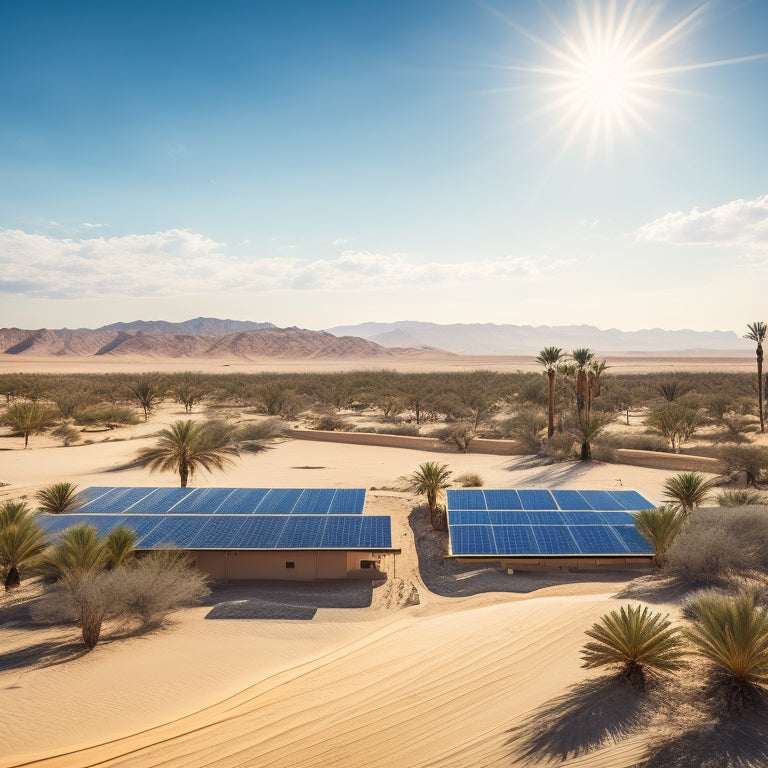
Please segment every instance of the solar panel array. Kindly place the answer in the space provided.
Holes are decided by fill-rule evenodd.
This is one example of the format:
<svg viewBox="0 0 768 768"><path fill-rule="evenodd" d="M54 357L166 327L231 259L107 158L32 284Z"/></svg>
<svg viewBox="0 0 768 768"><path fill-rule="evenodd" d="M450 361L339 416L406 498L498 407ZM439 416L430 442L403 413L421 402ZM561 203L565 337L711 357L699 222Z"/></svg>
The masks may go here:
<svg viewBox="0 0 768 768"><path fill-rule="evenodd" d="M365 489L219 488L90 487L79 493L80 506L77 511L98 514L156 515L167 514L247 514L264 515L268 514L311 515L362 515L365 502Z"/></svg>
<svg viewBox="0 0 768 768"><path fill-rule="evenodd" d="M163 515L85 514L76 513L61 515L41 515L37 521L53 537L67 528L82 523L95 526L100 536L104 536L122 524L135 532L137 541L136 548L141 550L171 548L198 550L208 549L269 550L331 549L352 550L370 550L391 549L391 521L389 516L336 515L186 515Z"/></svg>
<svg viewBox="0 0 768 768"><path fill-rule="evenodd" d="M447 511L451 553L457 555L526 557L541 556L650 556L654 551L647 540L636 530L631 512L654 507L651 503L635 491L515 490L495 490L464 489L447 491Z"/></svg>

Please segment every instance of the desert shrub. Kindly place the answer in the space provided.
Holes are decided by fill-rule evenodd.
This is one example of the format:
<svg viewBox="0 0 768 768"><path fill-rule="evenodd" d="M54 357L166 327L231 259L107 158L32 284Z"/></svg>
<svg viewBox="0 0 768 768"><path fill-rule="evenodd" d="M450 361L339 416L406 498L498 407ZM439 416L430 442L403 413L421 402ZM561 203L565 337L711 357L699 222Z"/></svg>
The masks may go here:
<svg viewBox="0 0 768 768"><path fill-rule="evenodd" d="M404 424L397 425L393 424L394 425L380 427L375 430L377 434L385 434L401 436L419 436L419 429L416 425Z"/></svg>
<svg viewBox="0 0 768 768"><path fill-rule="evenodd" d="M654 428L669 441L672 452L679 453L682 445L691 438L702 421L702 412L689 405L670 401L650 414L647 420L648 425Z"/></svg>
<svg viewBox="0 0 768 768"><path fill-rule="evenodd" d="M469 423L458 423L433 432L430 436L434 437L445 443L457 448L459 452L466 453L469 449L471 443L476 434Z"/></svg>
<svg viewBox="0 0 768 768"><path fill-rule="evenodd" d="M747 486L760 481L768 470L768 448L754 445L744 446L733 445L723 449L722 458L726 464L729 472L733 474L741 472L746 474Z"/></svg>
<svg viewBox="0 0 768 768"><path fill-rule="evenodd" d="M565 433L561 434L557 433L552 437L544 442L544 453L556 461L568 461L576 458L573 437Z"/></svg>
<svg viewBox="0 0 768 768"><path fill-rule="evenodd" d="M720 586L728 587L735 578L748 577L757 572L768 570L768 510L736 508L727 509L713 508L698 510L695 518L681 530L670 547L666 567L668 573L690 587Z"/></svg>
<svg viewBox="0 0 768 768"><path fill-rule="evenodd" d="M372 426L361 426L353 430L360 433L373 434L377 433L376 428Z"/></svg>
<svg viewBox="0 0 768 768"><path fill-rule="evenodd" d="M258 421L247 422L235 430L234 440L242 450L254 452L265 450L270 442L284 435L285 430L281 421L275 417Z"/></svg>
<svg viewBox="0 0 768 768"><path fill-rule="evenodd" d="M328 431L350 431L352 428L352 424L345 420L335 416L321 416L312 427L317 430Z"/></svg>
<svg viewBox="0 0 768 768"><path fill-rule="evenodd" d="M611 433L610 438L610 446L614 449L622 449L643 450L661 452L669 452L669 444L660 436L648 433L634 434ZM607 436L603 436L600 442L605 442Z"/></svg>
<svg viewBox="0 0 768 768"><path fill-rule="evenodd" d="M716 496L717 503L722 507L730 507L754 505L764 505L768 504L768 498L760 492L747 489L738 489L736 490L729 490L723 491Z"/></svg>
<svg viewBox="0 0 768 768"><path fill-rule="evenodd" d="M76 412L74 419L75 426L90 426L101 424L134 425L138 424L140 420L135 411L129 407L106 404L101 404L87 407Z"/></svg>
<svg viewBox="0 0 768 768"><path fill-rule="evenodd" d="M521 411L503 425L504 436L515 440L527 454L538 454L542 448L544 436L543 434L547 427L547 415L537 410L526 409Z"/></svg>
<svg viewBox="0 0 768 768"><path fill-rule="evenodd" d="M464 473L454 478L454 482L464 488L481 487L484 485L484 480L478 473Z"/></svg>
<svg viewBox="0 0 768 768"><path fill-rule="evenodd" d="M63 422L52 430L51 436L61 441L63 446L67 447L79 441L80 439L80 432L69 422Z"/></svg>

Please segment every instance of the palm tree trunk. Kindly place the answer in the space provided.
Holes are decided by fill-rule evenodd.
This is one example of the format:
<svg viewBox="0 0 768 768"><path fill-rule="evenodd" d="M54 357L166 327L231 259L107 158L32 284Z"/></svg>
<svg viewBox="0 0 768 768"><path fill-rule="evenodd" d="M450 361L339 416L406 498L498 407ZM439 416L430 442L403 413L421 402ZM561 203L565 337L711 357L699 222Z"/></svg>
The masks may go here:
<svg viewBox="0 0 768 768"><path fill-rule="evenodd" d="M553 370L548 371L549 390L548 413L548 438L552 438L554 434L554 418L555 396L555 371Z"/></svg>
<svg viewBox="0 0 768 768"><path fill-rule="evenodd" d="M586 461L592 459L591 443L587 441L583 441L581 447L581 460Z"/></svg>
<svg viewBox="0 0 768 768"><path fill-rule="evenodd" d="M179 468L180 480L180 487L185 488L187 487L187 484L189 475L189 471L187 466L182 464Z"/></svg>
<svg viewBox="0 0 768 768"><path fill-rule="evenodd" d="M758 390L760 425L761 434L765 432L765 422L763 404L764 396L762 371L763 363L763 352L762 345L758 344L756 353L757 357L758 383Z"/></svg>
<svg viewBox="0 0 768 768"><path fill-rule="evenodd" d="M14 563L9 569L4 582L5 591L9 591L11 589L19 586L20 582L20 576L16 565Z"/></svg>

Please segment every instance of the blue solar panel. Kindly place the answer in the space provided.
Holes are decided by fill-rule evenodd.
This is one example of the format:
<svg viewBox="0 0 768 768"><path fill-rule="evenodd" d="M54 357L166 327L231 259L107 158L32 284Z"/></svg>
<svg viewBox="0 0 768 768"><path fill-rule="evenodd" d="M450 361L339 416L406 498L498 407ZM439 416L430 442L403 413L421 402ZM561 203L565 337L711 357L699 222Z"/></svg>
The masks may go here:
<svg viewBox="0 0 768 768"><path fill-rule="evenodd" d="M166 546L176 548L187 549L192 539L202 528L207 521L207 516L173 516L163 517L151 531L141 538L141 548L162 548Z"/></svg>
<svg viewBox="0 0 768 768"><path fill-rule="evenodd" d="M448 489L446 493L448 508L454 510L483 510L487 509L483 491L476 489Z"/></svg>
<svg viewBox="0 0 768 768"><path fill-rule="evenodd" d="M531 526L523 525L493 525L493 533L498 553L510 555L528 555L538 553L538 546Z"/></svg>
<svg viewBox="0 0 768 768"><path fill-rule="evenodd" d="M232 493L232 489L211 488L199 489L193 489L193 492L179 501L173 510L173 514L190 514L194 515L205 514L213 514L227 498Z"/></svg>
<svg viewBox="0 0 768 768"><path fill-rule="evenodd" d="M512 525L531 524L532 520L538 513L530 513L523 511L494 511L489 513L490 522L495 525ZM541 513L544 514L553 514L551 513Z"/></svg>
<svg viewBox="0 0 768 768"><path fill-rule="evenodd" d="M593 509L601 511L606 510L620 510L624 508L611 494L606 491L592 490L581 490L581 494L591 506Z"/></svg>
<svg viewBox="0 0 768 768"><path fill-rule="evenodd" d="M465 554L469 555L476 554L497 554L497 549L492 533L491 526L472 525L450 526L452 550L453 554Z"/></svg>
<svg viewBox="0 0 768 768"><path fill-rule="evenodd" d="M358 546L360 539L364 518L361 516L346 515L344 516L328 516L321 543L323 548L341 548Z"/></svg>
<svg viewBox="0 0 768 768"><path fill-rule="evenodd" d="M203 526L192 538L189 543L190 549L223 549L236 548L238 544L240 531L246 523L249 518L238 516L217 516L208 518Z"/></svg>
<svg viewBox="0 0 768 768"><path fill-rule="evenodd" d="M258 505L256 509L256 514L290 514L299 498L301 494L301 489L270 489Z"/></svg>
<svg viewBox="0 0 768 768"><path fill-rule="evenodd" d="M281 533L278 545L280 549L314 549L319 547L321 543L324 529L327 522L327 516L293 516L288 519Z"/></svg>
<svg viewBox="0 0 768 768"><path fill-rule="evenodd" d="M537 543L540 555L578 555L580 552L578 545L566 526L562 525L560 526L532 526L532 530Z"/></svg>
<svg viewBox="0 0 768 768"><path fill-rule="evenodd" d="M491 523L491 517L489 512L477 510L460 510L456 511L451 511L448 513L450 525L483 524L487 525Z"/></svg>
<svg viewBox="0 0 768 768"><path fill-rule="evenodd" d="M387 549L392 547L391 530L391 519L387 516L365 516L361 518L362 525L358 547L366 549Z"/></svg>
<svg viewBox="0 0 768 768"><path fill-rule="evenodd" d="M622 540L617 537L609 526L589 525L571 525L568 529L576 541L582 554L589 555L612 555L627 554L628 551Z"/></svg>
<svg viewBox="0 0 768 768"><path fill-rule="evenodd" d="M561 510L575 511L576 510L590 510L593 508L578 491L572 490L553 490L552 494Z"/></svg>
<svg viewBox="0 0 768 768"><path fill-rule="evenodd" d="M625 511L602 511L598 513L603 520L604 523L612 525L634 525L635 519L633 515Z"/></svg>
<svg viewBox="0 0 768 768"><path fill-rule="evenodd" d="M365 489L338 489L336 490L328 511L329 514L363 514L365 499Z"/></svg>
<svg viewBox="0 0 768 768"><path fill-rule="evenodd" d="M284 526L289 518L285 516L261 516L257 515L245 519L245 523L239 532L240 542L237 548L250 549L277 549Z"/></svg>
<svg viewBox="0 0 768 768"><path fill-rule="evenodd" d="M114 488L108 487L90 487L84 489L77 494L77 499L79 508L83 508L102 498L114 490Z"/></svg>
<svg viewBox="0 0 768 768"><path fill-rule="evenodd" d="M488 510L519 510L523 509L522 503L516 490L486 490L482 492L485 498L486 504Z"/></svg>
<svg viewBox="0 0 768 768"><path fill-rule="evenodd" d="M604 525L605 521L600 516L599 512L589 511L561 511L560 514L566 524L573 525Z"/></svg>
<svg viewBox="0 0 768 768"><path fill-rule="evenodd" d="M563 517L561 512L541 511L532 511L528 513L528 519L530 524L538 527L541 526L560 526L565 524L565 520Z"/></svg>
<svg viewBox="0 0 768 768"><path fill-rule="evenodd" d="M558 506L549 490L531 490L525 489L517 491L518 493L524 510L557 510Z"/></svg>
<svg viewBox="0 0 768 768"><path fill-rule="evenodd" d="M627 491L612 491L608 493L625 509L635 511L654 508L656 507L635 490Z"/></svg>
<svg viewBox="0 0 768 768"><path fill-rule="evenodd" d="M335 494L335 489L304 489L292 511L293 514L328 514L329 509Z"/></svg>
<svg viewBox="0 0 768 768"><path fill-rule="evenodd" d="M193 489L185 488L157 488L136 502L124 511L128 514L134 515L155 514L165 514L169 512L186 497L193 493Z"/></svg>
<svg viewBox="0 0 768 768"><path fill-rule="evenodd" d="M613 529L615 533L627 547L628 551L632 554L649 555L653 555L653 549L649 542L640 534L634 526L625 526L615 526Z"/></svg>

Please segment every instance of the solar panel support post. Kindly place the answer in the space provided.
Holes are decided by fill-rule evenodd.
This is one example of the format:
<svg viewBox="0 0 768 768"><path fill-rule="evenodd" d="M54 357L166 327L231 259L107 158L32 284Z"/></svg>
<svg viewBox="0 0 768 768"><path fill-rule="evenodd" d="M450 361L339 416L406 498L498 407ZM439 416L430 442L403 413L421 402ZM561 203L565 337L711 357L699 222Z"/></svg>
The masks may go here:
<svg viewBox="0 0 768 768"><path fill-rule="evenodd" d="M224 566L224 582L226 586L228 583L228 563L229 551L225 549L224 553L225 557Z"/></svg>

